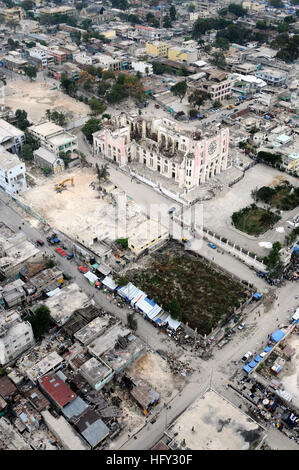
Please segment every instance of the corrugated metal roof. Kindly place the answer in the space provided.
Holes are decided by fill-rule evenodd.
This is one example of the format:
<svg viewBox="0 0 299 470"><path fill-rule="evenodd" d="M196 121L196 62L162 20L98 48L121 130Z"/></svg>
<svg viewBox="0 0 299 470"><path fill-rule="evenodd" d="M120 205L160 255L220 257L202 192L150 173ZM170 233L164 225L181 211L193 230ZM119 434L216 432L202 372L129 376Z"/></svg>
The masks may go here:
<svg viewBox="0 0 299 470"><path fill-rule="evenodd" d="M79 416L82 413L88 408L88 405L82 398L78 397L77 398L63 408L62 411L63 415L68 419L70 419L73 417Z"/></svg>
<svg viewBox="0 0 299 470"><path fill-rule="evenodd" d="M166 319L165 321L168 322L168 325L170 328L175 330L180 326L181 322L177 321L178 320L175 320L169 315Z"/></svg>

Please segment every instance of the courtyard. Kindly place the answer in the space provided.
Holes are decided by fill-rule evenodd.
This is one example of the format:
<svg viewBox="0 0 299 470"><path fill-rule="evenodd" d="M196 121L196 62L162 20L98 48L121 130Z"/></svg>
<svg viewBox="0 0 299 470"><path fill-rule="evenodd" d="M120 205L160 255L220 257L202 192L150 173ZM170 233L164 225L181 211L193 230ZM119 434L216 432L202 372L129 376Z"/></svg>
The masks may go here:
<svg viewBox="0 0 299 470"><path fill-rule="evenodd" d="M164 249L151 255L146 259L144 269L135 269L125 272L125 281L130 281L146 292L148 297L152 298L175 318L181 320L192 328L196 328L201 335L208 334L217 326L219 321L224 321L232 316L234 309L239 307L246 299L249 294L243 285L222 272L218 271L191 253L186 251L178 244L171 242Z"/></svg>

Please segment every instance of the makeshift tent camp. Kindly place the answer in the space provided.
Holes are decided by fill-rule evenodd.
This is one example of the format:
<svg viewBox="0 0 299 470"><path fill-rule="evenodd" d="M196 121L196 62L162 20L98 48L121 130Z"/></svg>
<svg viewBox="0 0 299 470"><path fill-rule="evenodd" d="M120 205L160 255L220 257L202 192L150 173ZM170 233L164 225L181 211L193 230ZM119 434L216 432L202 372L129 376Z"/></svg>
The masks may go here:
<svg viewBox="0 0 299 470"><path fill-rule="evenodd" d="M253 360L247 365L250 365L248 366L252 368L252 369L256 367L258 364L259 363L255 362L255 360Z"/></svg>
<svg viewBox="0 0 299 470"><path fill-rule="evenodd" d="M255 356L254 361L258 363L262 360L262 357L260 355L256 355L258 356Z"/></svg>
<svg viewBox="0 0 299 470"><path fill-rule="evenodd" d="M272 347L270 346L266 346L264 350L265 353L266 351L266 353L272 350Z"/></svg>

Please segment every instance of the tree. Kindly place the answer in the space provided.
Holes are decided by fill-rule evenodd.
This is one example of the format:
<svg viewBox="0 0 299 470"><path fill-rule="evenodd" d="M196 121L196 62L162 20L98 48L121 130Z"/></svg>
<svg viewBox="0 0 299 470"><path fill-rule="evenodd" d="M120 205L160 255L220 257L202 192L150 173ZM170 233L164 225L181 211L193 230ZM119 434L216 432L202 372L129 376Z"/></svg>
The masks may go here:
<svg viewBox="0 0 299 470"><path fill-rule="evenodd" d="M28 10L32 10L35 6L35 2L32 0L24 0L21 5L23 9L27 11Z"/></svg>
<svg viewBox="0 0 299 470"><path fill-rule="evenodd" d="M269 0L270 7L271 6L275 8L281 8L283 5L281 0Z"/></svg>
<svg viewBox="0 0 299 470"><path fill-rule="evenodd" d="M175 299L173 298L170 303L168 307L168 311L172 318L174 319L181 320L182 318L182 312L180 304L177 299Z"/></svg>
<svg viewBox="0 0 299 470"><path fill-rule="evenodd" d="M179 97L181 102L185 95L187 90L187 85L186 81L183 81L179 82L175 85L171 87L171 90L174 95Z"/></svg>
<svg viewBox="0 0 299 470"><path fill-rule="evenodd" d="M163 20L163 27L167 29L172 27L172 23L170 18L169 15L165 15L165 16Z"/></svg>
<svg viewBox="0 0 299 470"><path fill-rule="evenodd" d="M210 99L210 95L206 92L202 90L196 89L195 89L192 94L188 97L188 101L193 105L200 107L203 103L209 99Z"/></svg>
<svg viewBox="0 0 299 470"><path fill-rule="evenodd" d="M230 46L230 43L228 39L220 36L221 37L217 37L215 43L215 47L219 48L223 50L228 50Z"/></svg>
<svg viewBox="0 0 299 470"><path fill-rule="evenodd" d="M47 331L50 325L51 319L50 314L50 310L47 306L43 305L42 305L38 307L37 307L33 314L30 316L29 321L31 323L34 335L37 340L41 338L43 334Z"/></svg>
<svg viewBox="0 0 299 470"><path fill-rule="evenodd" d="M15 113L16 118L17 120L17 124L16 124L19 129L25 131L30 125L30 123L27 118L27 113L25 110L17 109Z"/></svg>
<svg viewBox="0 0 299 470"><path fill-rule="evenodd" d="M169 12L170 19L171 21L175 21L176 19L177 14L176 13L176 9L174 5L171 5Z"/></svg>
<svg viewBox="0 0 299 470"><path fill-rule="evenodd" d="M89 105L92 111L96 114L100 114L104 112L106 110L107 106L101 101L94 97L89 101Z"/></svg>
<svg viewBox="0 0 299 470"><path fill-rule="evenodd" d="M189 115L191 119L193 119L197 116L198 112L196 109L190 109L189 111Z"/></svg>
<svg viewBox="0 0 299 470"><path fill-rule="evenodd" d="M128 22L130 22L132 24L140 24L140 20L138 16L134 14L130 14L129 16L128 14L128 20L127 18Z"/></svg>
<svg viewBox="0 0 299 470"><path fill-rule="evenodd" d="M66 169L67 167L68 169L68 166L71 160L70 154L66 153L62 151L60 153L59 151L59 156L63 161Z"/></svg>
<svg viewBox="0 0 299 470"><path fill-rule="evenodd" d="M222 107L222 103L220 101L217 101L213 102L213 108L217 109L218 108Z"/></svg>
<svg viewBox="0 0 299 470"><path fill-rule="evenodd" d="M66 122L66 116L62 113L55 111L54 110L51 114L51 120L56 124L60 126L63 126Z"/></svg>
<svg viewBox="0 0 299 470"><path fill-rule="evenodd" d="M97 163L96 164L97 176L100 183L103 181L107 181L109 178L110 174L108 170L109 167L108 164L105 164L101 166L101 169ZM123 241L126 239L122 239Z"/></svg>
<svg viewBox="0 0 299 470"><path fill-rule="evenodd" d="M135 318L135 312L132 312L127 314L127 325L131 330L136 331L138 326L137 321Z"/></svg>
<svg viewBox="0 0 299 470"><path fill-rule="evenodd" d="M70 96L74 96L77 90L77 87L74 81L67 76L67 74L63 73L62 72L60 83L60 85L63 91Z"/></svg>
<svg viewBox="0 0 299 470"><path fill-rule="evenodd" d="M92 134L100 130L101 126L101 122L100 120L95 118L90 118L85 124L82 129L82 131L89 143L93 143L93 139Z"/></svg>
<svg viewBox="0 0 299 470"><path fill-rule="evenodd" d="M231 3L230 5L229 3L228 10L231 14L232 13L238 17L241 17L246 16L247 12L243 7L237 4Z"/></svg>
<svg viewBox="0 0 299 470"><path fill-rule="evenodd" d="M109 70L104 70L106 71L103 71L102 75L102 79L105 80L113 78L114 80L115 76L114 72L113 72Z"/></svg>
<svg viewBox="0 0 299 470"><path fill-rule="evenodd" d="M27 161L32 161L33 159L33 154L32 147L28 144L24 144L22 148L22 152L21 154L23 159Z"/></svg>
<svg viewBox="0 0 299 470"><path fill-rule="evenodd" d="M215 52L212 57L211 63L217 67L224 69L225 69L226 65L226 60L224 54L221 52Z"/></svg>
<svg viewBox="0 0 299 470"><path fill-rule="evenodd" d="M121 245L124 248L128 248L128 238L119 238L118 240L117 238L117 243Z"/></svg>
<svg viewBox="0 0 299 470"><path fill-rule="evenodd" d="M267 265L269 277L272 279L278 279L282 276L284 269L283 263L282 263L280 255L280 251L282 247L280 243L281 242L274 242L271 250L268 256L264 257L263 261Z"/></svg>
<svg viewBox="0 0 299 470"><path fill-rule="evenodd" d="M111 87L111 86L108 82L102 81L100 81L98 85L97 92L99 96L104 97L106 93Z"/></svg>

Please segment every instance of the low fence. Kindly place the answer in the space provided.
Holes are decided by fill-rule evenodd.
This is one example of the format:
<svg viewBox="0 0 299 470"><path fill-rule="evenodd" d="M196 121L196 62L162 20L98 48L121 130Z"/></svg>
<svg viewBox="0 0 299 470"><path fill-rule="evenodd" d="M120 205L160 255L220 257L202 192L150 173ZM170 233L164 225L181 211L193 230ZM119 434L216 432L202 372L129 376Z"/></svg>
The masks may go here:
<svg viewBox="0 0 299 470"><path fill-rule="evenodd" d="M14 196L6 192L5 192L9 198L13 201L20 207L28 213L39 220L43 225L45 225L47 224L46 219L39 214L24 203L18 199Z"/></svg>

